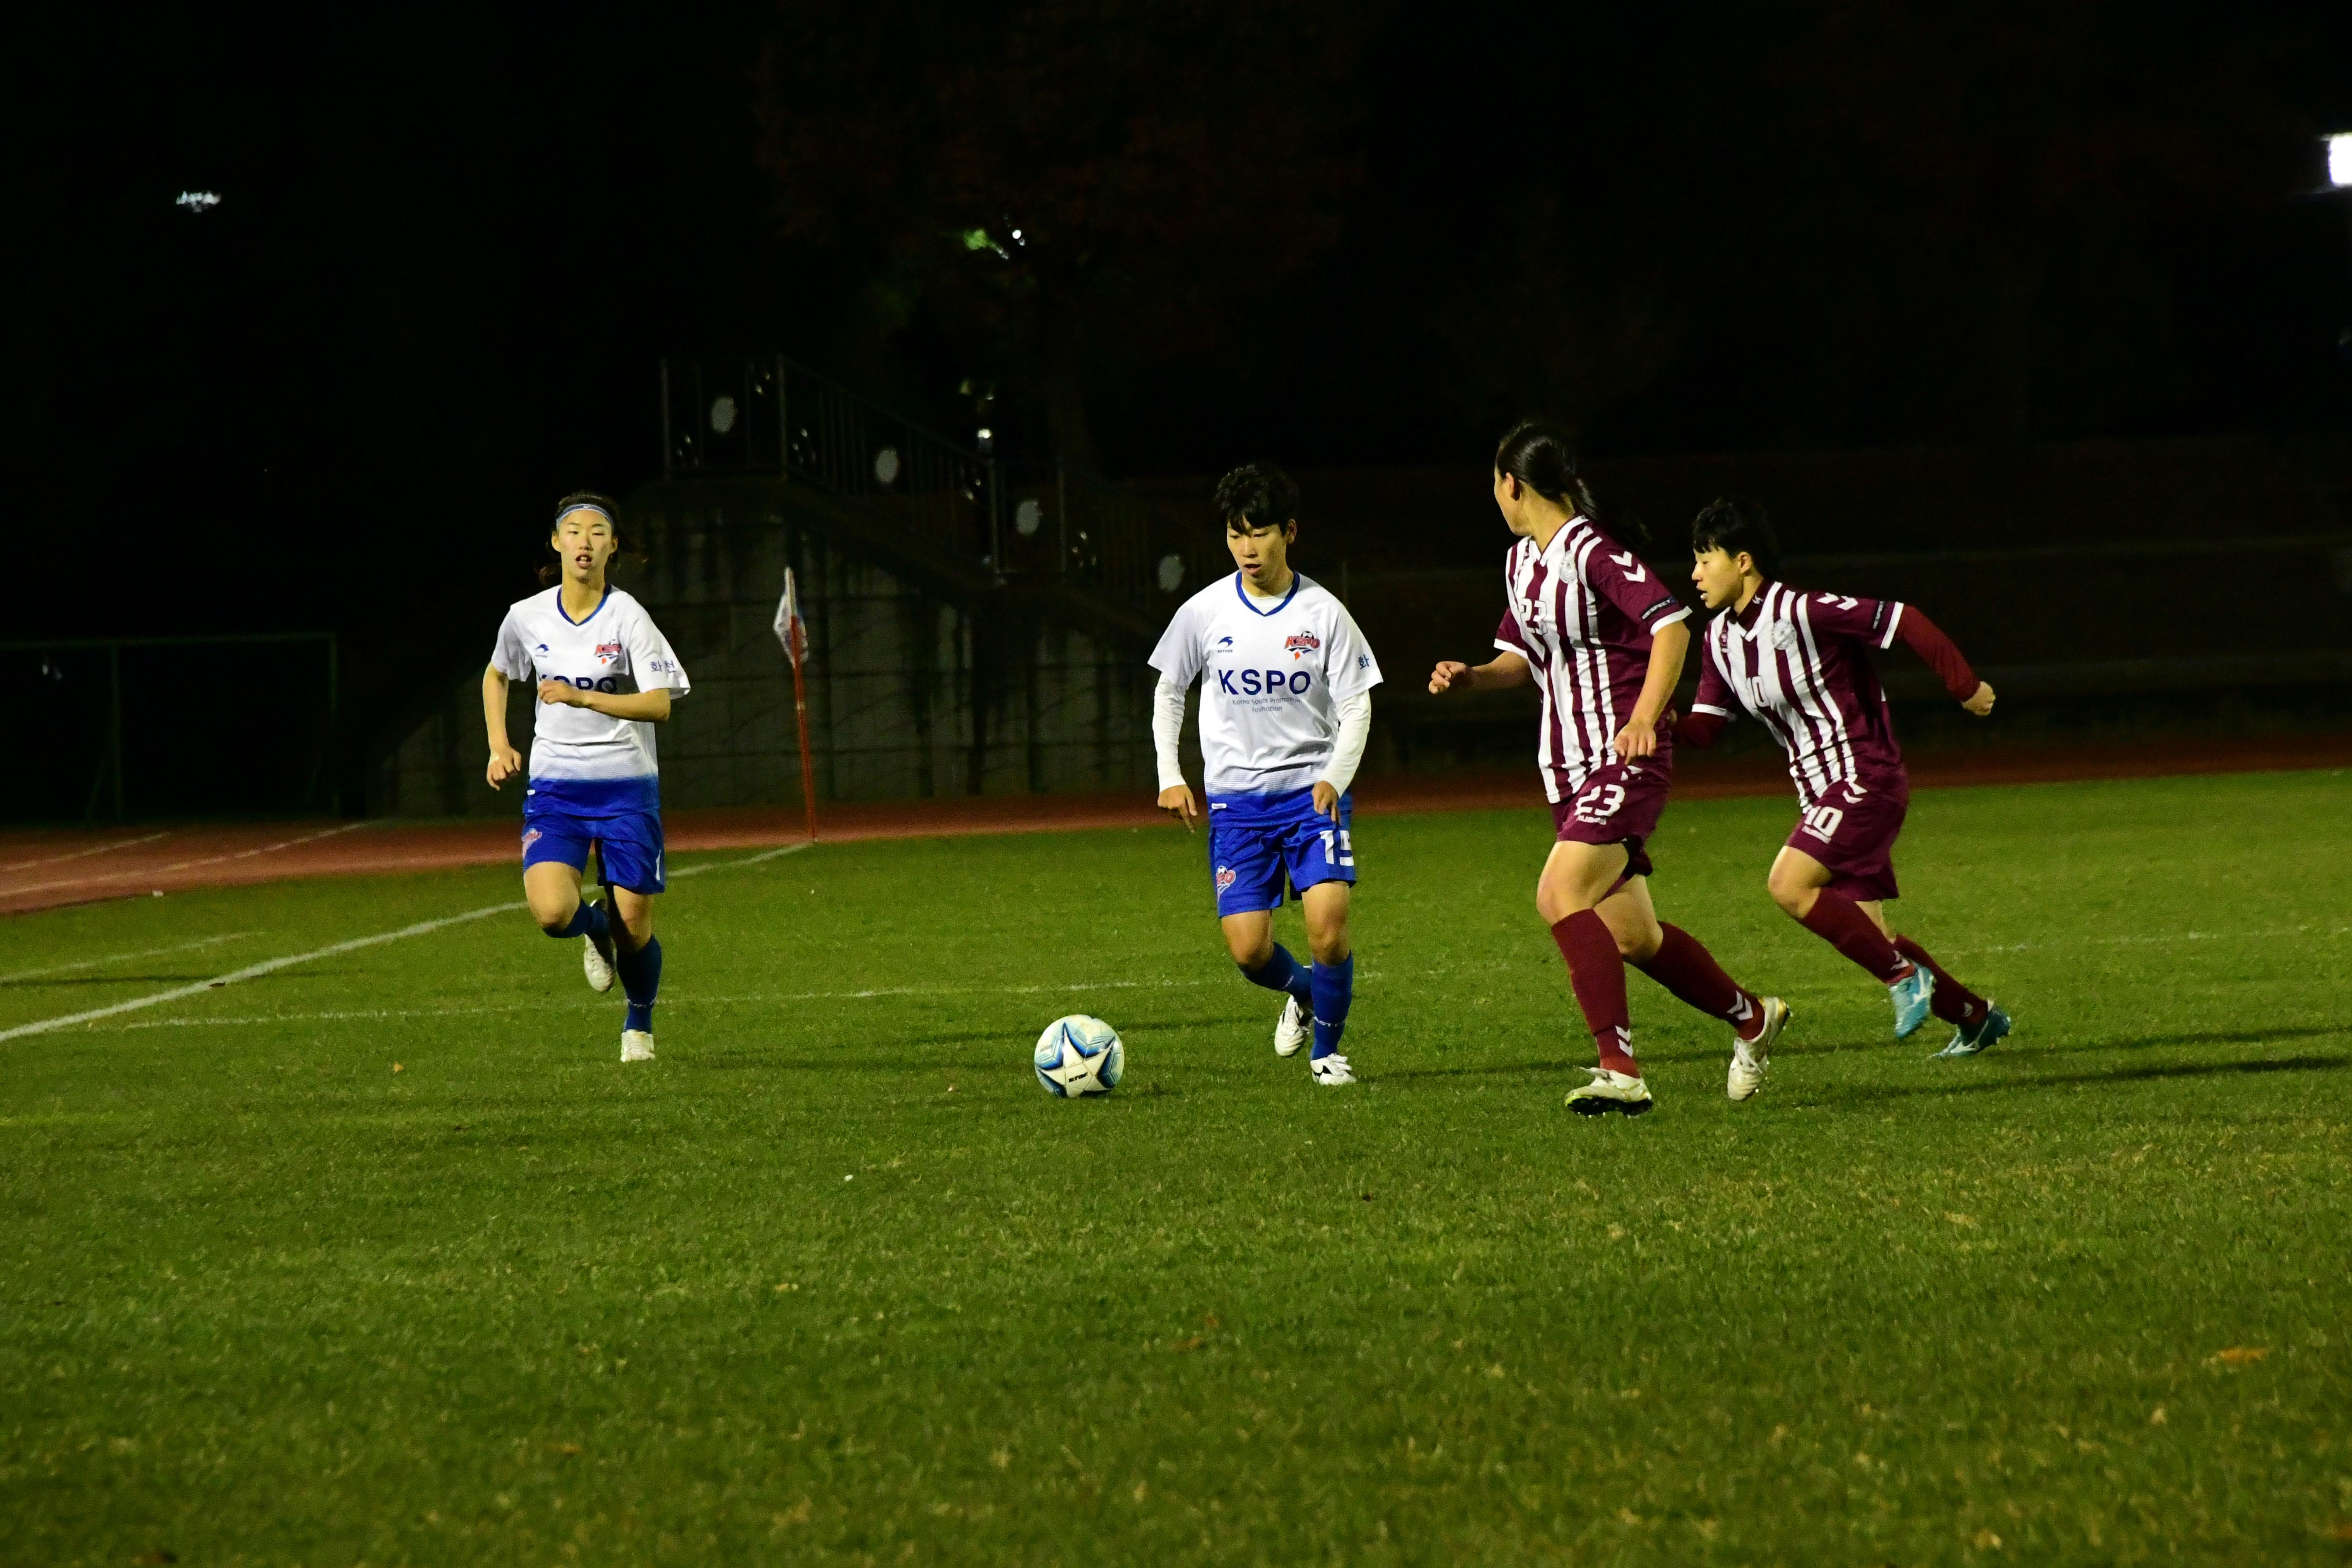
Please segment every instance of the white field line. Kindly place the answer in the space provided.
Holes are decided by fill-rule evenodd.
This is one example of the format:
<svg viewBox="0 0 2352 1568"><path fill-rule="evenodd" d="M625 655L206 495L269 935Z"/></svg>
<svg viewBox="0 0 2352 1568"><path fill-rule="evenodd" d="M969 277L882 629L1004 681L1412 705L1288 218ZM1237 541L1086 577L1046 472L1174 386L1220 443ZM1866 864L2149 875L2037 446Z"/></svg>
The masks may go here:
<svg viewBox="0 0 2352 1568"><path fill-rule="evenodd" d="M0 984L108 965L145 958L181 952L242 940L258 934L251 931L206 937L185 942L16 972L0 975Z"/></svg>
<svg viewBox="0 0 2352 1568"><path fill-rule="evenodd" d="M185 998L322 958L392 942L495 915L527 909L527 903L520 900L489 906L327 946L307 952L265 961L209 980L94 1009L0 1030L0 1042L90 1022ZM687 868L672 876L695 874L706 870L752 866L808 847L803 843L769 850L738 860Z"/></svg>
<svg viewBox="0 0 2352 1568"><path fill-rule="evenodd" d="M2157 945L2223 941L2269 940L2290 937L2340 936L2352 932L2352 927L2320 928L2308 926L2257 931L2229 932L2195 931L2180 933L2083 939L2072 942L2011 944L1949 949L1955 954L2012 952L2111 945Z"/></svg>
<svg viewBox="0 0 2352 1568"><path fill-rule="evenodd" d="M12 863L0 867L0 874L72 860L155 842L168 837L168 832L161 832L140 837L109 843L58 856Z"/></svg>
<svg viewBox="0 0 2352 1568"><path fill-rule="evenodd" d="M944 988L919 987L790 994L665 994L660 1002L664 1007L863 1000L915 996L1062 994L1113 990L1191 988L1228 983L1223 980L1123 981L1049 985ZM366 1021L587 1008L599 1004L541 1001L525 1003L490 1003L432 1008L343 1010L220 1017L173 1017L110 1026L113 1031L176 1027L243 1026L298 1022Z"/></svg>
<svg viewBox="0 0 2352 1568"><path fill-rule="evenodd" d="M138 868L0 889L0 897L13 897L33 892L92 884L146 879L195 868L244 859L324 839L369 826L367 822L355 822L272 844L219 855L181 861L157 868Z"/></svg>

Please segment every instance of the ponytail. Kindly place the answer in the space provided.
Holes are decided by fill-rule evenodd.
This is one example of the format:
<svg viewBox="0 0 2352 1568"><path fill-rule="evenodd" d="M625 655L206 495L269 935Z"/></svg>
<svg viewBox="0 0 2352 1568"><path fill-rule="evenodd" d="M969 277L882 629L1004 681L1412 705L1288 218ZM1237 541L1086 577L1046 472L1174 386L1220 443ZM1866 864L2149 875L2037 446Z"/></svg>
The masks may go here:
<svg viewBox="0 0 2352 1568"><path fill-rule="evenodd" d="M1563 431L1546 421L1528 419L1515 425L1499 441L1494 462L1495 468L1517 479L1519 483L1600 527L1621 543L1640 552L1648 545L1647 531L1636 521L1602 517L1577 461L1570 440Z"/></svg>

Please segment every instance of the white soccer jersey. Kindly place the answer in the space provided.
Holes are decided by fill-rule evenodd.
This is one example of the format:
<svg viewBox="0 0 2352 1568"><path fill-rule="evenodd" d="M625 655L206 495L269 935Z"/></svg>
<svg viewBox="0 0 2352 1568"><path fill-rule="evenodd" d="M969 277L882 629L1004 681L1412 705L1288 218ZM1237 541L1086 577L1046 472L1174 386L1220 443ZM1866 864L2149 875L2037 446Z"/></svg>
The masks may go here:
<svg viewBox="0 0 2352 1568"><path fill-rule="evenodd" d="M512 605L500 628L490 663L511 681L530 683L535 701L537 680L555 678L584 689L622 692L666 687L679 696L690 690L689 680L666 639L638 601L623 590L608 589L605 598L585 619L574 624L562 608L560 585ZM658 773L653 723L616 719L580 706L539 704L534 707L534 736L529 771L531 779L615 780L650 777Z"/></svg>
<svg viewBox="0 0 2352 1568"><path fill-rule="evenodd" d="M1267 795L1310 786L1332 757L1339 705L1376 686L1383 679L1371 651L1345 606L1327 590L1296 572L1290 592L1279 601L1251 596L1237 572L1202 589L1179 608L1148 662L1181 686L1201 681L1200 727L1209 795Z"/></svg>

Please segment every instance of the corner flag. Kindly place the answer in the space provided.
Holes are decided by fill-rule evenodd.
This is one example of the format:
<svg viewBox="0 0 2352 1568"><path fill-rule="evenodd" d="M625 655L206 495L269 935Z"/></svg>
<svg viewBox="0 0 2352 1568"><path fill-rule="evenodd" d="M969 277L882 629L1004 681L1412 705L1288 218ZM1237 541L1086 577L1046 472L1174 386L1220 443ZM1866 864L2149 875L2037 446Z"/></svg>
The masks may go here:
<svg viewBox="0 0 2352 1568"><path fill-rule="evenodd" d="M794 575L789 565L784 571L782 594L772 627L792 668L803 795L809 838L813 843L816 838L812 758L808 732L803 668L807 649L806 624L800 612Z"/></svg>

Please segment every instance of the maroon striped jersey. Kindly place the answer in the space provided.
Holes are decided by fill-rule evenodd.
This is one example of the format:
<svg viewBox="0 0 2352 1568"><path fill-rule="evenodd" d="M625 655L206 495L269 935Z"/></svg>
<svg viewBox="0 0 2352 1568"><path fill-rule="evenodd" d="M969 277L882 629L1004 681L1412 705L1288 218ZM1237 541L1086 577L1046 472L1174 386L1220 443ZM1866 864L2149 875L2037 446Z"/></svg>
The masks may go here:
<svg viewBox="0 0 2352 1568"><path fill-rule="evenodd" d="M1901 602L1793 590L1780 583L1767 583L1741 613L1721 612L1706 626L1694 713L1730 717L1733 697L1772 732L1788 755L1790 772L1802 803L1809 807L1832 784L1850 781L1868 789L1891 789L1906 781L1885 693L1865 649L1892 647L1906 612Z"/></svg>
<svg viewBox="0 0 2352 1568"><path fill-rule="evenodd" d="M1527 658L1542 698L1538 758L1549 802L1573 799L1593 770L1620 761L1612 741L1637 705L1655 629L1686 617L1690 612L1641 560L1583 516L1570 518L1540 551L1532 539L1520 538L1506 556L1507 607L1496 632L1495 647ZM1671 767L1671 738L1662 731L1653 765L1662 773Z"/></svg>

